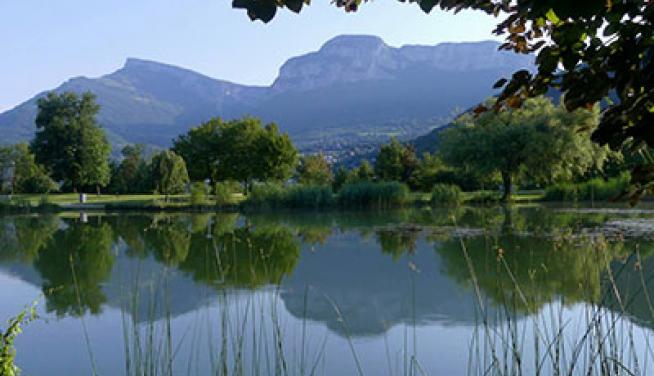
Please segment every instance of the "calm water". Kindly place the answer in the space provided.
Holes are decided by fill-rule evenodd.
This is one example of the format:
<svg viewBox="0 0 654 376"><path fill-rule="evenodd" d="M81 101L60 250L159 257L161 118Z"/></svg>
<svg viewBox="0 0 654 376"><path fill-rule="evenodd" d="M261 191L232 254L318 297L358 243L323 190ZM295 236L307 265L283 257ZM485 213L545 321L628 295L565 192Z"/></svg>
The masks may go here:
<svg viewBox="0 0 654 376"><path fill-rule="evenodd" d="M463 209L323 214L238 215L234 214L70 214L0 217L0 318L3 322L37 299L40 318L27 326L17 341L17 360L25 375L203 375L214 374L313 375L459 375L555 373L584 374L654 374L651 340L654 311L648 292L654 273L654 210L528 208Z"/></svg>

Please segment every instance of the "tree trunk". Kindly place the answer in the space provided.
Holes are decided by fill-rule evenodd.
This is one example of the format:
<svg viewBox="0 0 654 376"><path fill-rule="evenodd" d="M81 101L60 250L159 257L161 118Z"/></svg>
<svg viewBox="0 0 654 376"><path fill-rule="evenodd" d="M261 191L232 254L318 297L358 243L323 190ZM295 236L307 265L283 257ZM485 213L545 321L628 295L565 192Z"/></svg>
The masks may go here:
<svg viewBox="0 0 654 376"><path fill-rule="evenodd" d="M512 178L510 173L506 172L501 172L504 189L502 200L503 201L508 203L511 199L511 190Z"/></svg>

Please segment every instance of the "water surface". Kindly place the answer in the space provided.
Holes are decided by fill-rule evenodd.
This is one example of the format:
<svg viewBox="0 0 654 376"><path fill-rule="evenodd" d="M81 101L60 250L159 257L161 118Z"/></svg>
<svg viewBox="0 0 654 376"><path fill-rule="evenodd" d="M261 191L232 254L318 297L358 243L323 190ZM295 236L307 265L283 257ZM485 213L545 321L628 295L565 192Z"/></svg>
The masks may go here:
<svg viewBox="0 0 654 376"><path fill-rule="evenodd" d="M4 321L37 299L40 319L28 325L17 341L17 361L25 375L165 375L250 374L273 375L457 375L561 373L580 374L628 374L623 368L639 374L653 373L648 345L654 314L648 292L654 272L654 214L651 210L546 208L537 206L520 208L411 209L385 212L241 214L81 214L9 216L0 217L0 318Z"/></svg>

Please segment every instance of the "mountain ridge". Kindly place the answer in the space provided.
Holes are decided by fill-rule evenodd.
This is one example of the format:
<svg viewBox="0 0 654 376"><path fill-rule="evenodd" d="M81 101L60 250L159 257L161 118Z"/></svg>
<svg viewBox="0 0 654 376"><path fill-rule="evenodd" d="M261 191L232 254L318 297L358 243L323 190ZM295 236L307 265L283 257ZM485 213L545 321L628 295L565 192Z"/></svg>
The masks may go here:
<svg viewBox="0 0 654 376"><path fill-rule="evenodd" d="M458 108L466 108L494 93L490 86L499 78L519 69L533 69L533 56L519 55L498 50L499 43L491 41L437 44L432 46L414 45L391 47L378 37L363 35L342 35L326 41L317 51L288 59L280 68L278 76L270 86L246 85L210 77L189 69L141 58L128 58L120 69L96 78L73 77L54 89L44 91L10 110L0 113L0 129L5 136L0 143L29 140L33 135L37 99L52 91L93 91L102 109L97 119L107 131L116 149L126 143L141 143L166 148L177 135L202 122L217 116L228 119L249 115L261 117L265 121L276 121L302 148L323 150L351 148L361 144L380 142L392 135L408 138L423 134L449 120Z"/></svg>

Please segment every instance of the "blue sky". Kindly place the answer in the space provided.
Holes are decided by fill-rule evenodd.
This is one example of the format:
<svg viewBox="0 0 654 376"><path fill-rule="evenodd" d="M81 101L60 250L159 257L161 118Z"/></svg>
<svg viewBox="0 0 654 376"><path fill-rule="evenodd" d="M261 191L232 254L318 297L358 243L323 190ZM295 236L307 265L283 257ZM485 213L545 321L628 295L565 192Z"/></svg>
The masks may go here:
<svg viewBox="0 0 654 376"><path fill-rule="evenodd" d="M423 14L416 5L389 0L370 2L355 14L348 14L330 5L328 0L316 0L299 15L283 11L270 24L252 23L243 11L231 9L230 0L18 0L1 0L0 5L0 111L7 110L43 90L54 88L70 77L79 76L95 77L118 69L128 56L149 59L189 68L212 77L248 84L270 85L282 63L290 57L318 49L327 39L342 34L376 34L393 46L408 44L434 44L447 41L473 41L494 39L491 33L496 20L480 12L463 12L457 15L436 11L429 15Z"/></svg>

